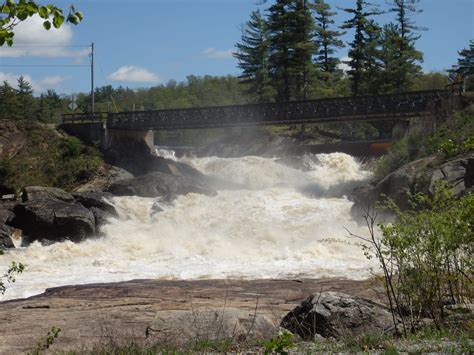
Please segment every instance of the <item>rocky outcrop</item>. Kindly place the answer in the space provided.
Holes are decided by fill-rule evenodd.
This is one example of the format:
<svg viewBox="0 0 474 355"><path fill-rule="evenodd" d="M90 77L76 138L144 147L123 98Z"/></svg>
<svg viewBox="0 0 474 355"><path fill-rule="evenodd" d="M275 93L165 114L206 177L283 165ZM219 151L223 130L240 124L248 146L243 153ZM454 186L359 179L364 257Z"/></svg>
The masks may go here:
<svg viewBox="0 0 474 355"><path fill-rule="evenodd" d="M353 215L360 216L362 211L366 209L369 204L373 206L375 202L380 201L387 197L391 198L401 209L408 209L410 196L415 193L420 192L427 194L432 194L437 186L441 181L445 181L454 188L455 193L459 196L473 190L474 182L474 152L466 155L447 160L443 160L442 154L434 154L407 164L388 175L381 180L364 185L354 190L350 198L355 202L352 208Z"/></svg>
<svg viewBox="0 0 474 355"><path fill-rule="evenodd" d="M171 345L182 342L181 335L165 337L167 330L171 335L183 328L190 332L182 336L200 334L191 343L219 338L225 334L213 325L227 322L225 335L241 334L250 329L250 334L266 333L268 320L276 326L286 314L308 296L312 290L335 290L368 298L375 293L367 288L363 281L326 279L322 280L248 280L139 280L117 283L78 285L49 289L43 294L26 299L20 299L0 303L0 354L20 354L36 348L38 341L46 335L53 325L62 329L60 335L49 351L58 353L82 350L84 352L101 344L130 345L144 346L152 344ZM236 325L236 331L230 330L230 325ZM255 318L255 331L252 326ZM236 336L236 344L240 339Z"/></svg>
<svg viewBox="0 0 474 355"><path fill-rule="evenodd" d="M253 314L251 311L228 307L220 309L172 310L165 310L156 312L155 318L149 328L147 328L148 335L158 342L165 342L173 339L178 344L186 344L196 340L205 340L222 341L232 339L243 341L259 339L267 339L273 336L278 332L278 328L274 324L267 316L259 314Z"/></svg>
<svg viewBox="0 0 474 355"><path fill-rule="evenodd" d="M371 301L364 299L337 292L322 292L319 294L314 294L310 296L284 317L281 323L282 327L298 335L305 340L312 340L319 335L325 338L334 338L339 339L348 336L355 336L372 333L383 334L389 333L394 331L393 323L391 313L384 307Z"/></svg>
<svg viewBox="0 0 474 355"><path fill-rule="evenodd" d="M183 176L175 176L159 172L155 172L125 180L112 184L108 190L108 192L118 196L162 197L161 198L166 201L171 201L178 195L185 195L189 193L195 193L204 194L210 196L215 196L216 192L212 189L198 182Z"/></svg>
<svg viewBox="0 0 474 355"><path fill-rule="evenodd" d="M15 217L12 224L23 231L24 236L23 243L27 245L36 240L46 243L68 240L79 242L90 236L94 236L96 231L95 219L92 212L79 204L52 199L40 199L16 205L14 209Z"/></svg>
<svg viewBox="0 0 474 355"><path fill-rule="evenodd" d="M27 186L22 191L22 202L28 202L44 200L50 200L50 199L59 201L68 202L74 202L74 197L70 194L61 189L52 187L32 186Z"/></svg>
<svg viewBox="0 0 474 355"><path fill-rule="evenodd" d="M0 224L0 250L13 248L15 247L11 237L13 233L13 229L9 226L4 224Z"/></svg>
<svg viewBox="0 0 474 355"><path fill-rule="evenodd" d="M70 194L60 189L49 187L30 186L24 188L21 203L4 203L4 209L0 208L0 223L5 225L2 239L5 245L10 245L6 237L12 231L10 227L21 229L23 237L22 244L27 245L34 241L39 241L43 243L49 243L67 240L78 242L97 235L102 225L110 218L119 216L113 205L104 200L109 195L99 192L87 192Z"/></svg>

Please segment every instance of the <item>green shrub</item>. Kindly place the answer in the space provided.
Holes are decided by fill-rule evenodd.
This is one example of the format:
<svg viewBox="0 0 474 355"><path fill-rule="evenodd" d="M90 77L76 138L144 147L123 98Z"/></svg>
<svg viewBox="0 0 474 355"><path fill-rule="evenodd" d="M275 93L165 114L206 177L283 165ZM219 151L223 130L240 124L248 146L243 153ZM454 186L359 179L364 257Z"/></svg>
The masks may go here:
<svg viewBox="0 0 474 355"><path fill-rule="evenodd" d="M362 246L367 257L377 259L381 268L387 297L393 316L394 324L398 323L397 318L401 320L404 333L409 329L415 329L420 320L427 317L433 319L437 328L442 326L446 316L444 307L446 303L459 304L472 301L474 294L472 279L474 272L474 194L468 194L457 200L449 188L443 185L437 187L432 197L420 194L413 197L413 210L403 212L397 208L393 202L388 201L388 207L395 211L397 219L393 224L379 224L382 234L380 238L375 235L376 214L367 213L366 218L370 233L370 238L358 237L365 242Z"/></svg>

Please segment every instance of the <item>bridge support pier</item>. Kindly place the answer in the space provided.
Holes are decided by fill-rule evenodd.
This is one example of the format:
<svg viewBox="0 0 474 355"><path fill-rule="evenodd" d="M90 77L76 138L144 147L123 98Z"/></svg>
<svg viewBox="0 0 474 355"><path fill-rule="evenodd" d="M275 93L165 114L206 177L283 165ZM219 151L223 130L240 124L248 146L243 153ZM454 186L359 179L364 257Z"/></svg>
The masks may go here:
<svg viewBox="0 0 474 355"><path fill-rule="evenodd" d="M136 147L140 147L141 150L144 145L151 151L155 150L154 141L154 132L151 130L142 131L113 129L107 129L105 133L105 138L103 144L103 150L107 150L114 149L124 151L135 150Z"/></svg>

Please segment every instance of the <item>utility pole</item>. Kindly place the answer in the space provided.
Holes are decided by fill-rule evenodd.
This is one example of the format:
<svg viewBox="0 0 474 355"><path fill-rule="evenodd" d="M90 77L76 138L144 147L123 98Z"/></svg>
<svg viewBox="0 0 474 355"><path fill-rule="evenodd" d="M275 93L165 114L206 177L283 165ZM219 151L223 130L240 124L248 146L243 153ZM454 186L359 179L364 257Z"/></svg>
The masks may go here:
<svg viewBox="0 0 474 355"><path fill-rule="evenodd" d="M91 109L93 115L95 112L95 98L94 79L94 44L92 41L91 46Z"/></svg>

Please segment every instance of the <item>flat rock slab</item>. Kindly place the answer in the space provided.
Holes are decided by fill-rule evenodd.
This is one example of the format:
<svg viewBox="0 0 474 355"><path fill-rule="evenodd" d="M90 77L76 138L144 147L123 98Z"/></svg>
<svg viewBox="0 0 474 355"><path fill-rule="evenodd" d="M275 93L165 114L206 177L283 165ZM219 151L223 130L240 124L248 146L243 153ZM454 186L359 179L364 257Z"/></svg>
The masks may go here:
<svg viewBox="0 0 474 355"><path fill-rule="evenodd" d="M167 310L171 314L182 314L176 311L206 312L221 311L227 309L246 314L252 317L256 314L260 317L264 317L277 326L285 315L309 295L322 291L337 291L356 296L374 298L375 293L368 290L365 282L339 279L322 279L318 280L207 280L185 281L151 280L135 280L129 282L67 286L49 289L43 294L25 299L13 300L0 303L0 354L14 354L33 349L41 338L46 336L53 326L61 328L61 333L51 349L55 351L86 349L101 344L126 344L132 342L140 344L155 344L161 341L160 334L155 334L157 317L164 317ZM169 317L173 319L187 319L182 317ZM176 323L169 326L176 327Z"/></svg>

